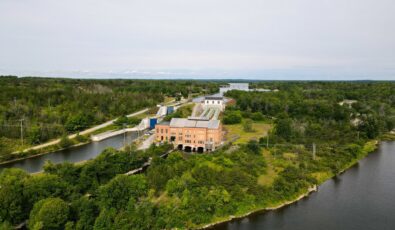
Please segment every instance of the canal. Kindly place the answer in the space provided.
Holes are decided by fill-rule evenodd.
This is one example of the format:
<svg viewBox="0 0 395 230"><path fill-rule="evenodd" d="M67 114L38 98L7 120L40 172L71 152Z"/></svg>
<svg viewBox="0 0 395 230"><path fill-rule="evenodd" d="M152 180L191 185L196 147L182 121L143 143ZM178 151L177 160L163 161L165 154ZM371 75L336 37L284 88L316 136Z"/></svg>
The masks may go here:
<svg viewBox="0 0 395 230"><path fill-rule="evenodd" d="M256 213L248 217L233 221L214 227L214 229L221 230L250 230L254 229L273 230L308 230L312 229L337 230L341 229L348 230L389 230L395 229L395 142L382 142L379 149L342 174L328 181L320 186L317 192L313 193L308 197L298 202L278 210L265 212Z"/></svg>
<svg viewBox="0 0 395 230"><path fill-rule="evenodd" d="M108 147L112 147L117 149L121 148L124 144L124 134L119 134L121 135L111 137L107 139L103 140L99 142L93 142L83 145L39 156L3 165L0 165L0 169L14 167L23 169L30 173L34 173L42 171L43 166L48 159L54 163L70 162L74 163L83 161L91 159L95 157L101 153L104 149ZM137 138L138 136L137 132L130 132L126 134L126 142L129 143Z"/></svg>

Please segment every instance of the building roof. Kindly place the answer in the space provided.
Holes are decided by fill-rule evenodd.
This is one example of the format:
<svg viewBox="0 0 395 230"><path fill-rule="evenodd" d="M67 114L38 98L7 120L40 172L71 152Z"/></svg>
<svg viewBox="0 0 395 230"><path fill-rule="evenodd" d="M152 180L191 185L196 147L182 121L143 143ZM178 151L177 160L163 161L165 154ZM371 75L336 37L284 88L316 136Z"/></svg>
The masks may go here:
<svg viewBox="0 0 395 230"><path fill-rule="evenodd" d="M194 116L196 117L190 116L187 118L190 120L207 120L205 121L211 120L207 117L198 117Z"/></svg>
<svg viewBox="0 0 395 230"><path fill-rule="evenodd" d="M163 121L159 123L157 124L159 125L170 125L170 122L168 121Z"/></svg>
<svg viewBox="0 0 395 230"><path fill-rule="evenodd" d="M208 100L223 100L223 97L221 96L205 96L205 99Z"/></svg>
<svg viewBox="0 0 395 230"><path fill-rule="evenodd" d="M191 127L202 128L215 129L219 128L220 122L219 120L192 120L184 118L172 118L170 122L170 127L176 127L180 128L185 127Z"/></svg>
<svg viewBox="0 0 395 230"><path fill-rule="evenodd" d="M249 84L250 83L228 83L228 85L233 86L239 86L246 87L247 86L248 88Z"/></svg>

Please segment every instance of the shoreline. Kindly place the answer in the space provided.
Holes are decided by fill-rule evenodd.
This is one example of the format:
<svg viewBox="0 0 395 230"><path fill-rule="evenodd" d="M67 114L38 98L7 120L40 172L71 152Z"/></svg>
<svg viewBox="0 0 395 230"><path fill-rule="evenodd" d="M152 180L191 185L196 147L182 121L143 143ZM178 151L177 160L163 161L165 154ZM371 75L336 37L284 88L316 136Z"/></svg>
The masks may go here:
<svg viewBox="0 0 395 230"><path fill-rule="evenodd" d="M2 162L0 162L0 166L20 161L37 157L44 155L45 155L68 149L70 149L84 145L91 143L92 142L90 139L90 141L78 143L65 148L62 148L51 151L47 151L40 153L35 154L24 157Z"/></svg>
<svg viewBox="0 0 395 230"><path fill-rule="evenodd" d="M78 143L74 145L70 146L66 148L62 148L54 151L50 151L37 154L36 154L22 158L12 160L0 163L0 166L12 163L29 159L37 157L48 154L54 153L60 151L77 147L88 144L93 142L92 140L88 140L90 141ZM73 164L82 164L86 163L89 159L80 161L76 162L73 162ZM132 141L132 143L136 142L143 138L143 136L140 136L140 138L137 138ZM123 147L117 148L117 150L124 150L125 146L121 146ZM33 175L36 174L44 172L42 171L38 171L40 172L31 173L29 173Z"/></svg>
<svg viewBox="0 0 395 230"><path fill-rule="evenodd" d="M244 214L238 215L232 215L225 218L225 219L210 223L200 227L195 228L198 229L209 229L217 225L224 224L231 221L244 218L249 216L252 214L263 211L271 211L276 210L297 202L302 199L308 197L311 193L319 191L318 190L319 186L329 180L334 178L334 177L343 173L355 165L362 159L363 159L378 149L379 145L382 142L379 140L371 140L374 141L374 149L373 149L362 156L358 158L357 158L348 165L337 174L333 175L332 175L323 181L319 185L315 185L307 189L307 191L301 194L296 198L295 199L282 202L279 205L270 207L260 208L250 211ZM365 143L366 144L370 142Z"/></svg>
<svg viewBox="0 0 395 230"><path fill-rule="evenodd" d="M231 221L244 218L249 216L255 213L265 211L271 211L282 208L291 204L295 203L300 200L307 197L312 193L318 191L318 185L315 185L307 189L307 191L299 195L297 198L290 200L285 201L275 206L267 207L263 208L259 208L241 215L232 215L223 220L217 221L213 223L207 224L201 227L196 228L199 229L209 229L217 225L223 224Z"/></svg>

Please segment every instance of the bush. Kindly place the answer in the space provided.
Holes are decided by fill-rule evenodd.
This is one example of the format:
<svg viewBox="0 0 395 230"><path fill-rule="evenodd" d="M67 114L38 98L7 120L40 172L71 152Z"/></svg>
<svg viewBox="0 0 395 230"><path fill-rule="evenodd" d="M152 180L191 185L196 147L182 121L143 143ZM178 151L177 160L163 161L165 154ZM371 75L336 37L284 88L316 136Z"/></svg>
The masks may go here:
<svg viewBox="0 0 395 230"><path fill-rule="evenodd" d="M89 138L83 135L81 135L78 133L75 138L76 141L80 143L86 142L90 139Z"/></svg>
<svg viewBox="0 0 395 230"><path fill-rule="evenodd" d="M260 121L264 120L264 118L263 114L259 112L256 112L251 115L251 119L255 121Z"/></svg>
<svg viewBox="0 0 395 230"><path fill-rule="evenodd" d="M72 144L73 146L73 142L67 137L69 136L64 135L61 139L59 143L59 146L62 148L66 148L71 146Z"/></svg>
<svg viewBox="0 0 395 230"><path fill-rule="evenodd" d="M259 153L260 155L261 149L261 148L259 144L256 140L252 140L247 143L247 148L253 153L258 155Z"/></svg>
<svg viewBox="0 0 395 230"><path fill-rule="evenodd" d="M225 112L225 114L223 120L224 124L237 124L241 122L242 118L241 113L240 115L240 111L228 111L230 112Z"/></svg>
<svg viewBox="0 0 395 230"><path fill-rule="evenodd" d="M246 132L254 132L254 129L252 127L252 120L250 119L246 119L243 124L243 130Z"/></svg>

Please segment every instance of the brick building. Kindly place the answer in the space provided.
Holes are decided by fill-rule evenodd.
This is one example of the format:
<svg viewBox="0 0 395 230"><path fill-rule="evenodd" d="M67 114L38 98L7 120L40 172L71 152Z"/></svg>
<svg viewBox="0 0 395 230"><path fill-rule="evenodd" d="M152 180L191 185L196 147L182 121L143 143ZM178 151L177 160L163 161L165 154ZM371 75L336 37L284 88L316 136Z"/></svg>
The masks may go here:
<svg viewBox="0 0 395 230"><path fill-rule="evenodd" d="M219 120L209 120L202 118L193 118L172 118L170 122L164 122L160 123L155 126L156 134L156 141L161 142L166 142L173 143L174 147L182 150L194 152L199 152L212 151L216 149L222 143L223 135L222 129L222 125Z"/></svg>

